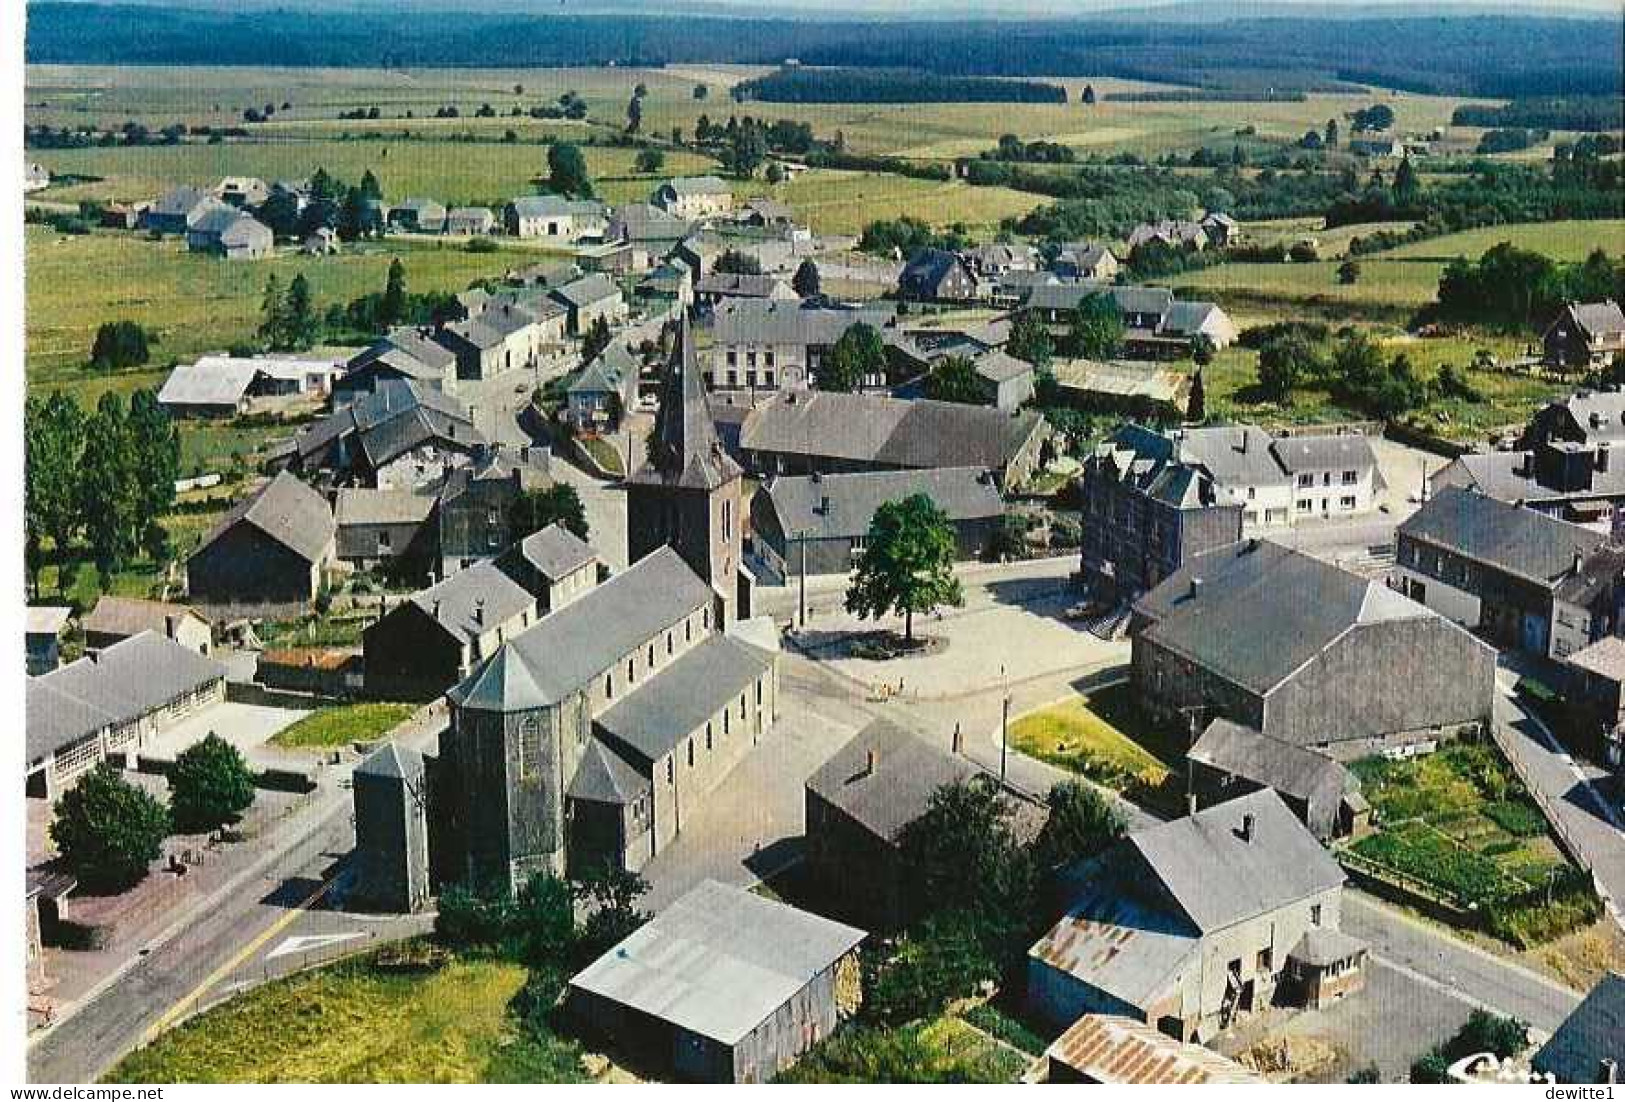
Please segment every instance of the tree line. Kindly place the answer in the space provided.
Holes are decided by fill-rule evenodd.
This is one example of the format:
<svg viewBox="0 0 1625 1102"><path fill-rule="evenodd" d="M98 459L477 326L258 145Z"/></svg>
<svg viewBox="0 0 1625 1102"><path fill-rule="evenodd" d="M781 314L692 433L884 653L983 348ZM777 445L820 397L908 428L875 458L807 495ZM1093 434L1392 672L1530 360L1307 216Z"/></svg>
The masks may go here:
<svg viewBox="0 0 1625 1102"><path fill-rule="evenodd" d="M766 102L797 103L1066 103L1066 92L1063 86L1029 80L1009 80L950 75L918 68L813 68L787 67L734 86L741 97Z"/></svg>

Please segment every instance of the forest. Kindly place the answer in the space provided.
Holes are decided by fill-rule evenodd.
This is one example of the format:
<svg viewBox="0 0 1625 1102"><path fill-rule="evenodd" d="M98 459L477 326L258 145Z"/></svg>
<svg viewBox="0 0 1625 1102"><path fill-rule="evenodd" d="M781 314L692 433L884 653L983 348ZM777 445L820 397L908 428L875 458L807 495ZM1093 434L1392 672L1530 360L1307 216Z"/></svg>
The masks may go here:
<svg viewBox="0 0 1625 1102"><path fill-rule="evenodd" d="M462 10L456 17L403 19L381 12L239 10L220 12L81 3L31 3L26 58L29 63L434 67L624 65L656 66L676 61L775 64L794 56L807 66L921 69L943 76L1040 76L1103 75L1223 89L1315 90L1346 81L1370 82L1417 91L1476 96L1615 96L1625 85L1618 28L1592 20L1519 16L1331 19L1236 19L1189 25L1122 13L1070 20L901 22L556 14L526 18ZM1359 42L1362 60L1357 69L1347 63L1349 42Z"/></svg>
<svg viewBox="0 0 1625 1102"><path fill-rule="evenodd" d="M766 76L741 83L735 90L739 98L788 103L1066 103L1066 90L1058 85L1030 81L942 75L915 69L814 69L786 67Z"/></svg>

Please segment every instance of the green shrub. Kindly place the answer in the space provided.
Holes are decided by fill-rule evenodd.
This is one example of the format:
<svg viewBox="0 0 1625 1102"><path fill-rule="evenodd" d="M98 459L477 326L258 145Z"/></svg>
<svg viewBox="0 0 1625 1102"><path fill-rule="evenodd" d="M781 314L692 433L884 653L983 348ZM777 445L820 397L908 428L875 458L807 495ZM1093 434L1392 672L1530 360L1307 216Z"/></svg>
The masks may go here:
<svg viewBox="0 0 1625 1102"><path fill-rule="evenodd" d="M1487 805L1482 812L1505 832L1519 838L1535 837L1545 834L1547 827L1546 820L1538 808L1524 801L1504 800Z"/></svg>

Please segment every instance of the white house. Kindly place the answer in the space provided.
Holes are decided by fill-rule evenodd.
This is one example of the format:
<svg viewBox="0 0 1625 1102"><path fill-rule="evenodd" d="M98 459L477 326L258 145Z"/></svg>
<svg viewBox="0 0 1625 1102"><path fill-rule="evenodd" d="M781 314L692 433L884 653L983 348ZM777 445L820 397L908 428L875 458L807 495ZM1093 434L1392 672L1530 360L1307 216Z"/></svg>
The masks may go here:
<svg viewBox="0 0 1625 1102"><path fill-rule="evenodd" d="M604 204L594 200L575 200L553 195L516 198L504 208L504 222L508 234L520 238L542 238L563 243L572 243L585 238L602 238L608 226L608 211Z"/></svg>

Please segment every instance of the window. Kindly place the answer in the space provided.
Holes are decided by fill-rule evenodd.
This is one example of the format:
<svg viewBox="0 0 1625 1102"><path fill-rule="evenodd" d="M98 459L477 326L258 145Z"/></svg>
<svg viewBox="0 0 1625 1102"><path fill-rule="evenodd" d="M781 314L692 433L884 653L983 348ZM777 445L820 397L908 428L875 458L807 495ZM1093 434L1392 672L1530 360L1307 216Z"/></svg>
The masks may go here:
<svg viewBox="0 0 1625 1102"><path fill-rule="evenodd" d="M765 372L764 379L764 386L769 389L775 388L775 374L772 370Z"/></svg>
<svg viewBox="0 0 1625 1102"><path fill-rule="evenodd" d="M705 734L705 739L706 749L709 753L713 748L713 723L708 721L706 725Z"/></svg>
<svg viewBox="0 0 1625 1102"><path fill-rule="evenodd" d="M673 654L673 635L669 630L666 634L666 652L669 657Z"/></svg>
<svg viewBox="0 0 1625 1102"><path fill-rule="evenodd" d="M775 366L775 353L770 350L765 352L764 359L765 366L771 368Z"/></svg>
<svg viewBox="0 0 1625 1102"><path fill-rule="evenodd" d="M1310 921L1313 926L1320 927L1322 920L1322 904L1317 903L1310 906Z"/></svg>
<svg viewBox="0 0 1625 1102"><path fill-rule="evenodd" d="M746 372L746 385L754 389L757 385L757 372L753 369Z"/></svg>
<svg viewBox="0 0 1625 1102"><path fill-rule="evenodd" d="M628 658L626 665L626 678L630 684L634 679L634 659Z"/></svg>
<svg viewBox="0 0 1625 1102"><path fill-rule="evenodd" d="M604 695L607 700L613 700L613 692L612 675L606 674L604 681Z"/></svg>
<svg viewBox="0 0 1625 1102"><path fill-rule="evenodd" d="M380 531L377 536L377 548L380 553L388 553L391 549L392 545L391 540L391 534L387 531Z"/></svg>
<svg viewBox="0 0 1625 1102"><path fill-rule="evenodd" d="M1347 470L1342 473L1342 481L1344 485L1353 485L1358 483L1358 475L1356 471L1351 470Z"/></svg>
<svg viewBox="0 0 1625 1102"><path fill-rule="evenodd" d="M694 765L694 743L691 738L687 744L687 763L689 768L692 769Z"/></svg>
<svg viewBox="0 0 1625 1102"><path fill-rule="evenodd" d="M731 538L732 534L732 519L731 500L725 498L723 502L723 530L725 538Z"/></svg>
<svg viewBox="0 0 1625 1102"><path fill-rule="evenodd" d="M651 642L647 649L647 666L652 669L655 659L655 647Z"/></svg>
<svg viewBox="0 0 1625 1102"><path fill-rule="evenodd" d="M1255 971L1261 973L1269 973L1273 971L1273 952L1272 948L1267 947L1259 950L1257 954Z"/></svg>
<svg viewBox="0 0 1625 1102"><path fill-rule="evenodd" d="M687 619L686 619L684 624L685 632L685 642L692 642L692 621Z"/></svg>
<svg viewBox="0 0 1625 1102"><path fill-rule="evenodd" d="M1256 487L1247 487L1247 496L1248 500L1254 500L1256 497Z"/></svg>
<svg viewBox="0 0 1625 1102"><path fill-rule="evenodd" d="M725 736L730 733L729 712L726 708L722 713L723 723L723 732Z"/></svg>
<svg viewBox="0 0 1625 1102"><path fill-rule="evenodd" d="M1331 471L1323 472L1322 481L1322 485L1328 486L1331 485Z"/></svg>
<svg viewBox="0 0 1625 1102"><path fill-rule="evenodd" d="M1314 478L1312 473L1299 474L1298 481L1299 487L1308 487L1314 485Z"/></svg>
<svg viewBox="0 0 1625 1102"><path fill-rule="evenodd" d="M726 357L726 362L729 367L733 367L737 366L737 351L733 349L728 349Z"/></svg>
<svg viewBox="0 0 1625 1102"><path fill-rule="evenodd" d="M1313 508L1313 503L1312 499L1299 499L1297 503L1297 510L1300 512L1310 512Z"/></svg>
<svg viewBox="0 0 1625 1102"><path fill-rule="evenodd" d="M1344 496L1339 499L1340 507L1351 510L1355 508L1356 504L1356 499L1352 496Z"/></svg>
<svg viewBox="0 0 1625 1102"><path fill-rule="evenodd" d="M728 373L728 386L735 389L738 385L738 372L731 369Z"/></svg>
<svg viewBox="0 0 1625 1102"><path fill-rule="evenodd" d="M675 763L674 758L668 756L666 760L666 778L668 785L674 783L675 771Z"/></svg>
<svg viewBox="0 0 1625 1102"><path fill-rule="evenodd" d="M750 350L747 354L746 360L747 366L754 368L757 363L757 354L755 350Z"/></svg>

